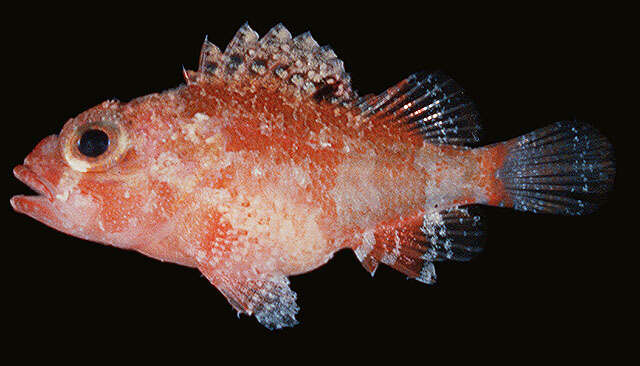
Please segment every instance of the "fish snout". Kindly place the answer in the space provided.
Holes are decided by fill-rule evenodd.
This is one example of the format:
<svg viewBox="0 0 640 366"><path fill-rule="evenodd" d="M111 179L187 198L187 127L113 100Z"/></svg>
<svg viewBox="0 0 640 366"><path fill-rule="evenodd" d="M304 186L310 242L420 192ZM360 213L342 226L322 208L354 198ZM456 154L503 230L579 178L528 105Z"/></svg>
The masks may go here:
<svg viewBox="0 0 640 366"><path fill-rule="evenodd" d="M33 167L39 165L43 164L51 163L55 160L60 160L60 157L58 141L58 136L54 134L55 135L50 135L42 139L35 147L27 156L24 160L24 165Z"/></svg>
<svg viewBox="0 0 640 366"><path fill-rule="evenodd" d="M58 139L56 135L50 135L40 141L32 151L25 157L23 165L18 165L13 168L13 173L16 178L34 191L37 195L16 195L11 198L10 203L15 211L33 216L36 211L48 211L55 199L56 191L56 183L61 175L61 166L62 162L60 158L58 143Z"/></svg>

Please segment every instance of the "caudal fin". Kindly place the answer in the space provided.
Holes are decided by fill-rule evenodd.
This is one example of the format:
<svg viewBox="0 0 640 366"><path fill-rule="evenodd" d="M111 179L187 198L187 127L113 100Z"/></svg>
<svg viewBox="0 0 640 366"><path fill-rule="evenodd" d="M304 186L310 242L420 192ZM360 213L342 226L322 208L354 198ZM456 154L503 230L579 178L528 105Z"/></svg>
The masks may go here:
<svg viewBox="0 0 640 366"><path fill-rule="evenodd" d="M496 171L496 177L502 184L505 205L510 206L517 210L544 213L572 215L580 215L592 212L604 201L613 184L615 173L615 164L612 146L605 137L588 124L573 122L559 122L505 142L504 164Z"/></svg>

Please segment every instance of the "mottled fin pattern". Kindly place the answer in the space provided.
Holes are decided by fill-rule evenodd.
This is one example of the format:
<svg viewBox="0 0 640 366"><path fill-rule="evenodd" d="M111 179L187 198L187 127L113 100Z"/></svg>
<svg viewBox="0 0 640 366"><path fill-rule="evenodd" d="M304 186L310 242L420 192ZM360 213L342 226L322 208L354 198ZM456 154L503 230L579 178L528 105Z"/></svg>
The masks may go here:
<svg viewBox="0 0 640 366"><path fill-rule="evenodd" d="M457 207L446 210L430 212L404 220L396 225L381 225L374 231L365 232L362 236L360 245L355 248L356 255L364 267L373 275L379 263L388 265L412 278L425 283L435 283L436 275L433 262L449 260L456 261L468 261L482 251L484 240L484 230L481 217L469 211L467 207L462 208Z"/></svg>
<svg viewBox="0 0 640 366"><path fill-rule="evenodd" d="M377 96L367 96L360 99L355 105L360 108L362 115L374 117L382 123L390 123L401 124L411 132L420 134L425 140L436 144L473 145L479 142L481 131L478 114L472 101L466 96L464 91L454 80L440 72L430 74L422 73L414 74Z"/></svg>
<svg viewBox="0 0 640 366"><path fill-rule="evenodd" d="M299 323L295 318L299 308L296 302L297 295L289 286L289 281L287 277L282 275L272 275L261 278L246 278L239 275L224 274L217 272L211 272L206 268L201 268L202 273L219 289L237 312L255 316L260 323L269 329L279 329L285 327L291 327Z"/></svg>
<svg viewBox="0 0 640 366"><path fill-rule="evenodd" d="M578 215L592 212L605 200L607 192L611 190L615 174L615 165L612 146L603 135L589 125L576 122L559 122L506 142L507 150L503 166L495 174L502 182L507 200L516 210L544 213Z"/></svg>
<svg viewBox="0 0 640 366"><path fill-rule="evenodd" d="M275 26L261 38L246 23L239 30L223 52L206 39L201 50L198 72L201 81L212 76L229 80L256 80L262 78L271 78L283 86L305 95L311 96L319 100L325 100L335 103L345 103L356 99L356 93L351 89L350 78L344 69L343 62L339 60L333 50L327 46L319 46L308 31L292 39L290 32L281 24Z"/></svg>

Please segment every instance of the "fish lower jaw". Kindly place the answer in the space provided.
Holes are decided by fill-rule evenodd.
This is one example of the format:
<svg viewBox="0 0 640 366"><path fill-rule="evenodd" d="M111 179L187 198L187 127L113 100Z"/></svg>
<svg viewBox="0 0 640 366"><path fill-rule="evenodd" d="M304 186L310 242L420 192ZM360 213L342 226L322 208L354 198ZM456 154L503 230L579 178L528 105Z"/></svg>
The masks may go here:
<svg viewBox="0 0 640 366"><path fill-rule="evenodd" d="M48 200L42 195L17 195L10 198L10 202L11 206L16 212L28 214L29 210L28 208L36 205L40 205Z"/></svg>

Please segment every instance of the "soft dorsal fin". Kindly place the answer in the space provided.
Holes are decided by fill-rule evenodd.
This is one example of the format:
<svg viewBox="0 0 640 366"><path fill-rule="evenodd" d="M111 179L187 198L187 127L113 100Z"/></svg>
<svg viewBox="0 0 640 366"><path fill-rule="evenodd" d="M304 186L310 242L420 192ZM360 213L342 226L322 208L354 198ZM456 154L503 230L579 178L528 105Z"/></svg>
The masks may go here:
<svg viewBox="0 0 640 366"><path fill-rule="evenodd" d="M200 57L198 72L202 77L213 76L225 79L241 79L272 78L301 94L333 102L349 102L356 99L356 93L352 90L349 75L345 72L343 63L328 46L320 47L308 31L292 39L290 32L281 24L275 26L261 38L245 23L229 43L224 52L207 40L204 42Z"/></svg>
<svg viewBox="0 0 640 366"><path fill-rule="evenodd" d="M421 134L424 139L432 143L459 145L472 145L479 142L481 130L478 114L472 101L466 96L464 91L454 80L440 72L430 74L424 73L415 73L377 96L368 95L360 99L356 104L360 109L363 116L375 118L381 123L392 123L401 124L412 132Z"/></svg>

